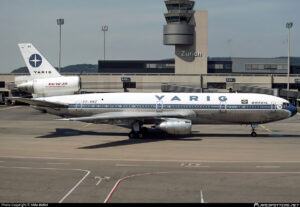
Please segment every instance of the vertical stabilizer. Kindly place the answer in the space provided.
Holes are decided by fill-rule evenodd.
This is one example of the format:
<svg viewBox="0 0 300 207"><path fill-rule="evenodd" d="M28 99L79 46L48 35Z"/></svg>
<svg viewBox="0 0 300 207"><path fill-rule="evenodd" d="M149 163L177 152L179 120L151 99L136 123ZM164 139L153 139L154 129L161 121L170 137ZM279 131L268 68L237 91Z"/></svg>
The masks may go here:
<svg viewBox="0 0 300 207"><path fill-rule="evenodd" d="M19 46L19 47L27 67L29 71L31 76L35 78L42 78L59 77L60 75L58 72L47 60L31 43L22 43L17 45Z"/></svg>

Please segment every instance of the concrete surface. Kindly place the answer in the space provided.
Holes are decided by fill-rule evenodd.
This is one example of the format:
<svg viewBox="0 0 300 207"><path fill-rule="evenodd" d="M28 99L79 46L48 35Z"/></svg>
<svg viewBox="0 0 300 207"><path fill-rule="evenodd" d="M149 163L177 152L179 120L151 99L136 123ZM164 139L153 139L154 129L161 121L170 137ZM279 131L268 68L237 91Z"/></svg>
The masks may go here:
<svg viewBox="0 0 300 207"><path fill-rule="evenodd" d="M129 140L127 136L129 130L114 126L106 125L95 125L78 122L57 121L58 117L36 111L26 106L17 106L13 107L0 107L0 202L69 202L74 203L133 202L144 202L149 203L158 202L197 203L206 202L210 203L219 202L300 202L300 115L284 121L261 125L257 131L259 135L255 139L249 136L251 130L249 126L209 125L193 126L193 135L189 137L177 137L165 136L155 133L150 138L142 140Z"/></svg>

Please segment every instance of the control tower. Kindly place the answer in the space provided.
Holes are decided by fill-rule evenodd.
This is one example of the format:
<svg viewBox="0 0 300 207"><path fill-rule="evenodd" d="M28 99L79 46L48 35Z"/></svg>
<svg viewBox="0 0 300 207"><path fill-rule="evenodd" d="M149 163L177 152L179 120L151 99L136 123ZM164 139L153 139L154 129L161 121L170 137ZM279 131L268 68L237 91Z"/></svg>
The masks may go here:
<svg viewBox="0 0 300 207"><path fill-rule="evenodd" d="M167 0L165 2L168 12L164 14L167 24L168 25L164 25L164 45L175 45L175 73L180 74L207 74L207 23L208 11L193 11L195 2L191 0Z"/></svg>

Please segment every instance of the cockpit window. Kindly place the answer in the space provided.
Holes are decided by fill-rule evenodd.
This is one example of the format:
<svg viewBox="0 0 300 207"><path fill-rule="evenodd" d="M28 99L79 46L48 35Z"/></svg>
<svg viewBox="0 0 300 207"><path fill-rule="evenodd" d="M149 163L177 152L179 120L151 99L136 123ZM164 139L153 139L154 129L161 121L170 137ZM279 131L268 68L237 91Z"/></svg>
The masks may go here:
<svg viewBox="0 0 300 207"><path fill-rule="evenodd" d="M290 105L290 103L283 103L283 107L289 107Z"/></svg>

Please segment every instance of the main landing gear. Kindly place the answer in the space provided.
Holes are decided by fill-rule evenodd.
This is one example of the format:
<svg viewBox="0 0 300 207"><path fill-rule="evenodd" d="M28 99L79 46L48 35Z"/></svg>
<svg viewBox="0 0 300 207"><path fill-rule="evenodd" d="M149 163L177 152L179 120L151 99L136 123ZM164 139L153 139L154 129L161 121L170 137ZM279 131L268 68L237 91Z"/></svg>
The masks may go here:
<svg viewBox="0 0 300 207"><path fill-rule="evenodd" d="M258 128L258 124L251 124L252 130L251 136L254 137L258 136L257 135L257 133L255 131L256 128Z"/></svg>
<svg viewBox="0 0 300 207"><path fill-rule="evenodd" d="M128 135L130 140L131 139L138 139L136 138L140 139L145 138L147 135L147 129L146 127L142 127L143 123L141 122L134 122L132 126L132 130Z"/></svg>

